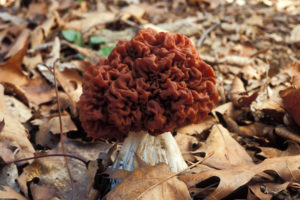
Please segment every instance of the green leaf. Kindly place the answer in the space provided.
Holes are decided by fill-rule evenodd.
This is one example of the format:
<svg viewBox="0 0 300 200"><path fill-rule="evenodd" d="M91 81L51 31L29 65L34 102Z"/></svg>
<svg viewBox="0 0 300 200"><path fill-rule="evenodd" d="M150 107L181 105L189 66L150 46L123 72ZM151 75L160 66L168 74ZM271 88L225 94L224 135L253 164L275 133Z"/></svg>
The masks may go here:
<svg viewBox="0 0 300 200"><path fill-rule="evenodd" d="M76 31L69 29L68 30L64 30L63 29L62 34L64 38L65 39L70 42L74 42L76 39L77 35Z"/></svg>
<svg viewBox="0 0 300 200"><path fill-rule="evenodd" d="M80 32L76 32L76 38L74 42L75 44L79 46L83 46L83 38Z"/></svg>
<svg viewBox="0 0 300 200"><path fill-rule="evenodd" d="M97 36L91 36L90 39L90 44L93 45L101 44L106 43L106 40L104 38Z"/></svg>
<svg viewBox="0 0 300 200"><path fill-rule="evenodd" d="M115 47L116 46L106 46L104 47L103 47L99 50L103 55L108 56Z"/></svg>
<svg viewBox="0 0 300 200"><path fill-rule="evenodd" d="M70 29L66 30L64 30L63 29L62 34L64 38L65 39L70 42L74 43L79 46L83 46L83 38L80 32Z"/></svg>
<svg viewBox="0 0 300 200"><path fill-rule="evenodd" d="M81 60L85 59L83 58L85 57L81 54L80 53L76 54L76 57Z"/></svg>

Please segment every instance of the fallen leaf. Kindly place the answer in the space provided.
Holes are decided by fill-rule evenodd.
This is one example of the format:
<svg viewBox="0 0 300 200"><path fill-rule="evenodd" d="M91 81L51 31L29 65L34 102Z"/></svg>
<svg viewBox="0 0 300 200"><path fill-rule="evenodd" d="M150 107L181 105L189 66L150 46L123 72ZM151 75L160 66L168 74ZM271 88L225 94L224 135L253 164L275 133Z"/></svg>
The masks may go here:
<svg viewBox="0 0 300 200"><path fill-rule="evenodd" d="M295 26L291 32L291 34L289 39L291 43L295 43L300 42L300 25L296 25L298 26Z"/></svg>
<svg viewBox="0 0 300 200"><path fill-rule="evenodd" d="M234 166L237 166L243 164L248 164L250 165L254 163L251 158L240 144L233 139L228 130L218 123L217 125L214 125L208 137L205 142L200 142L200 148L194 151L194 153L203 153L207 154L211 152L215 152L213 156L205 160L203 163L211 167L219 169L228 169Z"/></svg>
<svg viewBox="0 0 300 200"><path fill-rule="evenodd" d="M11 57L9 60L0 65L1 74L0 72L0 81L5 87L10 85L14 90L18 90L18 93L22 95L24 100L30 101L24 103L29 103L38 104L47 102L53 99L55 92L41 76L37 74L37 76L30 80L23 72L21 67L22 61L27 49L27 43L25 43L21 50L18 51L18 53Z"/></svg>
<svg viewBox="0 0 300 200"><path fill-rule="evenodd" d="M257 154L257 155L264 156L262 157L269 158L273 158L285 156L290 156L299 155L300 153L300 145L297 143L293 141L288 141L288 147L287 149L283 151L275 148L273 147L260 147L258 148L262 151Z"/></svg>
<svg viewBox="0 0 300 200"><path fill-rule="evenodd" d="M58 134L60 133L60 129L59 116L57 116L49 119L37 120L31 122L35 125L39 125L39 129L35 136L36 143L44 146L53 147L56 142L54 137L53 139L53 134ZM67 113L64 113L66 114L61 116L62 124L62 133L66 133L72 131L76 131L77 129L70 117Z"/></svg>
<svg viewBox="0 0 300 200"><path fill-rule="evenodd" d="M7 163L14 160L14 154L12 150L13 148L9 145L9 141L5 139L1 139L0 142L0 164L1 162L0 167L3 163ZM1 185L1 181L0 183Z"/></svg>
<svg viewBox="0 0 300 200"><path fill-rule="evenodd" d="M17 167L13 162L12 164L8 164L3 167L1 167L0 174L0 185L3 185L8 186L17 191L19 191L19 188L15 180L18 178L18 171ZM1 193L0 195L0 200L1 198ZM1 143L0 146L1 148Z"/></svg>
<svg viewBox="0 0 300 200"><path fill-rule="evenodd" d="M0 120L0 134L3 129L5 125L4 117L1 122Z"/></svg>
<svg viewBox="0 0 300 200"><path fill-rule="evenodd" d="M5 58L9 58L15 55L25 46L26 46L28 37L29 37L30 31L29 29L24 29L18 37L14 44L7 54L6 54Z"/></svg>
<svg viewBox="0 0 300 200"><path fill-rule="evenodd" d="M178 133L190 135L199 135L203 132L209 129L215 124L217 123L217 121L214 117L210 116L207 116L203 121L197 124L191 124L180 128L176 130Z"/></svg>
<svg viewBox="0 0 300 200"><path fill-rule="evenodd" d="M196 137L190 135L182 134L180 133L175 136L175 139L181 152L183 157L185 161L194 161L195 159L195 158L192 153L198 146L198 141Z"/></svg>
<svg viewBox="0 0 300 200"><path fill-rule="evenodd" d="M80 97L82 93L82 78L76 69L69 68L67 63L59 65L61 66L59 67L64 69L62 70L57 70L57 74L56 76L58 81L64 90L69 96L71 99L69 100L73 101L73 104L77 104L75 103L78 102Z"/></svg>
<svg viewBox="0 0 300 200"><path fill-rule="evenodd" d="M11 96L4 95L5 100L6 104L7 107L10 112L15 119L20 122L23 123L27 122L32 116L31 109L15 98Z"/></svg>
<svg viewBox="0 0 300 200"><path fill-rule="evenodd" d="M1 198L6 199L11 199L26 200L26 198L21 195L11 188L7 186L1 185L0 186L0 198L3 199Z"/></svg>
<svg viewBox="0 0 300 200"><path fill-rule="evenodd" d="M248 106L257 98L258 94L258 92L256 92L249 96L246 91L244 85L244 84L241 79L236 76L233 81L232 83L232 87L230 93L230 98L234 105L240 107Z"/></svg>
<svg viewBox="0 0 300 200"><path fill-rule="evenodd" d="M190 187L194 185L211 177L215 176L220 178L220 182L217 188L208 196L204 199L221 199L237 189L243 185L249 182L254 176L266 171L275 171L283 180L291 182L299 182L300 178L300 173L299 169L300 163L300 155L295 156L291 156L283 157L268 159L264 160L262 163L255 165L252 164L236 166L229 169L219 170L208 170L201 173L195 174L182 175L179 179L183 181Z"/></svg>
<svg viewBox="0 0 300 200"><path fill-rule="evenodd" d="M113 20L115 16L115 14L111 12L89 12L87 13L78 13L81 19L75 20L73 20L64 24L64 28L66 29L70 29L79 31L82 30L86 30L91 27L94 26L100 22Z"/></svg>
<svg viewBox="0 0 300 200"><path fill-rule="evenodd" d="M137 168L132 172L119 184L111 191L106 195L105 200L120 200L124 199L128 200L141 199L145 200L162 199L176 200L179 199L183 200L187 199L191 199L188 191L186 185L175 177L168 179L167 178L173 174L167 164L163 163L159 163L154 166L148 166L144 168ZM164 180L165 181L148 191L146 189Z"/></svg>
<svg viewBox="0 0 300 200"><path fill-rule="evenodd" d="M249 188L255 195L255 196L259 198L259 199L268 200L272 199L273 195L276 194L277 194L283 190L285 190L288 186L290 183L288 182L286 182L282 184L273 183L253 184L252 183L249 187Z"/></svg>
<svg viewBox="0 0 300 200"><path fill-rule="evenodd" d="M16 153L16 158L19 159L23 158L30 157L33 155L34 149L28 138L29 136L27 131L21 123L17 120L15 118L8 109L4 100L4 89L2 85L0 85L0 118L3 118L5 121L5 125L3 129L0 134L0 141L7 140L9 141L11 146L15 146L19 150L17 154Z"/></svg>
<svg viewBox="0 0 300 200"><path fill-rule="evenodd" d="M18 177L17 181L19 185L21 190L27 198L29 189L27 183L32 180L36 177L39 179L38 186L47 187L50 191L54 190L55 192L51 193L53 197L56 197L60 199L87 199L87 190L89 179L88 172L85 164L81 162L76 159L68 159L68 164L71 171L72 177L72 182L70 179L63 157L48 157L36 159L29 165L24 168L22 174ZM79 157L87 161L90 160L96 160L101 152L106 152L112 145L102 142L92 143L85 143L65 138L64 142L65 152L67 154ZM48 154L53 154L62 153L61 148L61 143L47 153Z"/></svg>

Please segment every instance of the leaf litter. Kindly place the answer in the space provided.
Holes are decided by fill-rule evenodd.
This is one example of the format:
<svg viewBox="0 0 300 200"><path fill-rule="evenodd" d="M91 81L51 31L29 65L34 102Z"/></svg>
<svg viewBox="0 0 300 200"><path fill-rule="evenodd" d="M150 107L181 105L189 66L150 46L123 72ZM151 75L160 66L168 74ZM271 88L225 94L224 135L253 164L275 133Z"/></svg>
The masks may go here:
<svg viewBox="0 0 300 200"><path fill-rule="evenodd" d="M108 1L54 1L3 1L0 18L0 85L0 198L33 199L97 199L101 197L108 199L135 199L144 192L142 199L188 199L295 199L300 197L300 145L300 112L299 108L300 86L299 17L300 5L292 1L193 1L187 0L159 1L141 1L117 0L112 3ZM111 165L120 144L110 140L100 140L94 141L87 137L79 123L77 102L82 92L82 76L87 67L106 57L119 40L129 40L141 27L151 27L157 30L182 33L188 36L196 46L201 57L214 68L217 78L220 103L203 122L179 128L174 134L184 157L189 165L196 163L212 152L212 156L194 167L169 179L164 179L172 174L168 166L162 163L137 169L132 172L118 172L123 174L123 181L114 188L110 188L110 183L105 175L105 170ZM87 166L72 158L65 164L63 156L40 158L51 154L66 154L81 158L94 164ZM55 67L58 90L56 95L53 67ZM158 183L156 188L146 189ZM63 127L59 124L61 117ZM26 160L35 156L39 158Z"/></svg>

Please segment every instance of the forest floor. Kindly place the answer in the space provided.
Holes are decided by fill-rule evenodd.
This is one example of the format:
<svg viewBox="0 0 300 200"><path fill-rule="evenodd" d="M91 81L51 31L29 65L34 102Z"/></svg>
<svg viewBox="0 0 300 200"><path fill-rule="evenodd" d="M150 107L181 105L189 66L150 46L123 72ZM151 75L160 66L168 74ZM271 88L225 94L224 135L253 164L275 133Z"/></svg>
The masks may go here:
<svg viewBox="0 0 300 200"><path fill-rule="evenodd" d="M300 1L282 0L233 1L213 0L80 0L35 0L0 0L0 183L0 199L98 199L106 194L106 199L185 199L283 199L287 200L300 198L300 35ZM186 35L195 45L201 58L213 67L217 78L217 86L219 94L219 103L203 122L178 129L175 137L185 160L190 165L199 161L199 164L181 173L173 174L167 165L146 166L142 171L122 172L113 176L124 177L124 183L111 190L104 172L116 155L116 150L122 145L110 140L93 140L84 133L79 120L77 103L82 92L82 82L83 74L87 67L107 57L119 40L130 40L138 30L149 27L161 31L175 32ZM151 172L151 181L145 180L144 175Z"/></svg>

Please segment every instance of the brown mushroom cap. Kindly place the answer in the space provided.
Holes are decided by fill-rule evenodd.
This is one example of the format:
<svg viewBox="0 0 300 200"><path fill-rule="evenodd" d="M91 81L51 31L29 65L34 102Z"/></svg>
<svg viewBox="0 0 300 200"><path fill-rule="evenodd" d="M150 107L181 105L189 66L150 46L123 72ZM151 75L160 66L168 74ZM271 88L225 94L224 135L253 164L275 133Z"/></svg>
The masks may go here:
<svg viewBox="0 0 300 200"><path fill-rule="evenodd" d="M116 47L111 53L107 59L101 60L96 66L90 66L84 75L83 88L83 93L80 98L79 104L80 112L80 119L83 127L88 134L93 137L115 138L122 139L126 137L129 131L137 131L146 130L152 135L156 135L173 130L178 127L192 123L198 123L208 114L217 103L218 99L218 94L216 88L216 79L212 68L208 65L198 56L195 48L186 36L179 34L162 32L158 33L151 29L145 29L139 31L135 37L130 41L119 41Z"/></svg>

